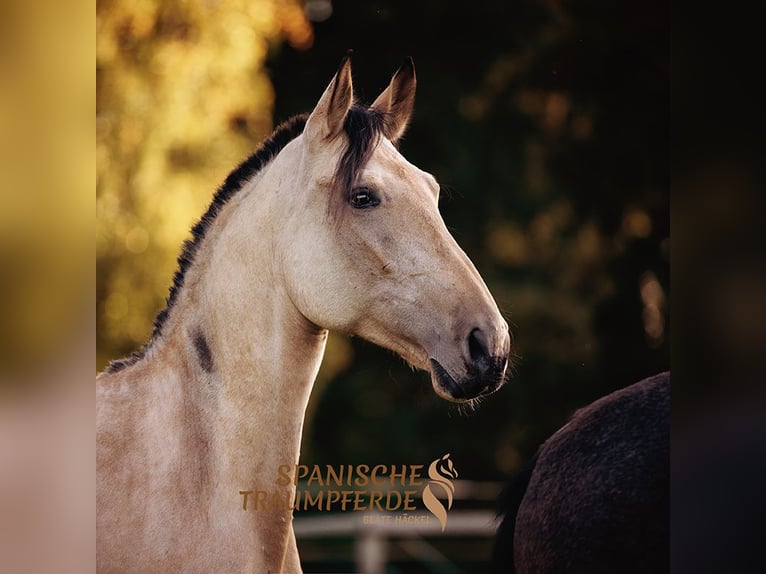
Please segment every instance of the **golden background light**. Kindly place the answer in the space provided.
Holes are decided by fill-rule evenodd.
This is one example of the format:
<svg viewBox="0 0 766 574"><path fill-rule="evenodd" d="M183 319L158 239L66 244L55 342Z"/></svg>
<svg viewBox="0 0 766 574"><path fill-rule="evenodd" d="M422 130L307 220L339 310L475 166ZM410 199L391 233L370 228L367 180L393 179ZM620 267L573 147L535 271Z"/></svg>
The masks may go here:
<svg viewBox="0 0 766 574"><path fill-rule="evenodd" d="M97 249L98 367L134 349L150 337L153 318L164 303L182 242L229 171L245 158L272 129L273 89L264 65L269 52L285 41L297 49L309 48L314 34L300 3L294 0L220 0L213 2L175 2L159 0L123 1L103 0L97 4Z"/></svg>

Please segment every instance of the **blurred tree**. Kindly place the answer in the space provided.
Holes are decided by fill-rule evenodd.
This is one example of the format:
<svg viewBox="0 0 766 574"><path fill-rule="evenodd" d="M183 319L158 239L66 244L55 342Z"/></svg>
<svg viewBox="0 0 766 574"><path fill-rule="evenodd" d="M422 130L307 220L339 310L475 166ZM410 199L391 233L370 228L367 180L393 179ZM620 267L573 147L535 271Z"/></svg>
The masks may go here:
<svg viewBox="0 0 766 574"><path fill-rule="evenodd" d="M447 224L480 271L511 323L515 338L515 370L510 385L486 400L475 415L463 416L433 394L427 375L412 372L401 360L373 345L333 335L309 407L301 459L305 464L422 463L450 451L463 479L504 479L579 406L669 366L669 309L668 132L669 70L667 4L655 0L635 5L597 0L478 0L468 4L428 0L305 0L302 9L297 0L221 0L211 3L146 0L98 3L98 287L99 367L144 343L167 290L182 239L228 171L267 134L274 123L312 108L348 47L354 49L354 87L361 101L372 102L405 56L414 56L419 79L415 118L400 147L410 161L437 176L443 187L441 209Z"/></svg>
<svg viewBox="0 0 766 574"><path fill-rule="evenodd" d="M577 408L606 393L669 367L668 296L669 283L668 162L669 40L667 6L655 0L636 6L597 0L570 2L563 0L484 0L467 4L443 2L320 0L312 1L315 38L311 51L278 50L269 61L276 92L276 118L309 109L346 48L354 48L355 88L363 101L371 102L405 56L414 56L419 79L414 120L400 147L410 161L436 175L443 187L441 210L451 230L477 266L513 326L517 359L512 384L484 402L476 416L448 418L451 409L432 395L426 375L412 373L397 359L363 342L353 341L354 359L347 370L311 399L313 416L305 434L304 459L323 462L354 460L418 460L450 451L467 478L500 478L509 472Z"/></svg>
<svg viewBox="0 0 766 574"><path fill-rule="evenodd" d="M468 5L444 2L311 0L304 3L271 1L167 2L98 3L98 261L99 367L145 342L168 287L182 239L228 171L270 131L272 112L277 121L312 108L347 48L354 48L355 89L364 102L375 98L405 55L415 57L419 86L414 120L401 148L411 162L435 174L443 185L441 208L448 226L476 264L513 326L517 358L512 384L483 403L477 416L453 416L451 408L435 397L424 374L413 374L400 360L364 342L331 336L321 380L312 397L304 440L304 462L427 461L449 450L465 478L501 478L512 470L576 408L604 394L669 366L669 263L667 109L669 91L667 6L655 0L638 7L596 0L572 3L561 0L485 0Z"/></svg>
<svg viewBox="0 0 766 574"><path fill-rule="evenodd" d="M97 7L97 247L98 367L135 349L149 338L153 318L163 305L183 238L228 172L270 132L274 90L262 65L270 48L285 39L296 49L307 49L313 41L312 29L297 0L219 0L212 2L161 0L99 0Z"/></svg>

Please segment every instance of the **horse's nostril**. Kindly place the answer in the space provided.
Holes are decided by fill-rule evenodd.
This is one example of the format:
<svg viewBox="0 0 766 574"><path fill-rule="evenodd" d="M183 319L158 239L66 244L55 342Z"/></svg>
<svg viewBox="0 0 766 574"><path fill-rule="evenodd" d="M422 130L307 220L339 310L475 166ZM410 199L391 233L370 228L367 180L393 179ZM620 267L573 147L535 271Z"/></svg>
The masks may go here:
<svg viewBox="0 0 766 574"><path fill-rule="evenodd" d="M490 353L485 335L480 329L476 328L470 331L468 343L470 357L473 364L479 367L483 370L489 366Z"/></svg>

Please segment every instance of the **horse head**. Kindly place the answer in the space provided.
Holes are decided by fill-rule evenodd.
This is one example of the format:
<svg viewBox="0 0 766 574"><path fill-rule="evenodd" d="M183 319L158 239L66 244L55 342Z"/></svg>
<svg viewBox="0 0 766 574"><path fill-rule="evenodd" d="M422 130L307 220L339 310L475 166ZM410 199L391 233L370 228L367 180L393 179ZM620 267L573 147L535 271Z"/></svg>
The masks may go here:
<svg viewBox="0 0 766 574"><path fill-rule="evenodd" d="M285 200L290 203L283 216L278 250L290 298L305 317L320 327L359 336L395 352L417 368L429 371L435 393L451 401L466 401L495 391L504 383L511 343L508 326L478 271L448 231L438 209L440 186L433 176L407 161L396 147L413 113L416 82L413 61L408 59L369 108L354 102L350 58L346 58L307 120L304 132L294 143L299 156L294 196Z"/></svg>

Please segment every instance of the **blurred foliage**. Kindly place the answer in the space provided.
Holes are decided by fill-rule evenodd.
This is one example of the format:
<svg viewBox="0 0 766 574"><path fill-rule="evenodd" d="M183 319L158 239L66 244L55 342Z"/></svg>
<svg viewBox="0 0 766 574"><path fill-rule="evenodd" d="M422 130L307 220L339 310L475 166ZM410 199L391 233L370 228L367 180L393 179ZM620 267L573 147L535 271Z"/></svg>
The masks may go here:
<svg viewBox="0 0 766 574"><path fill-rule="evenodd" d="M93 102L96 78L92 68L92 5L82 2L64 3L47 0L25 1L11 0L0 3L0 196L0 392L10 380L20 381L23 375L41 371L72 350L61 341L71 342L75 335L80 335L92 314L90 310L93 280L92 247Z"/></svg>
<svg viewBox="0 0 766 574"><path fill-rule="evenodd" d="M352 340L353 359L347 369L313 394L302 455L303 461L324 463L378 460L419 461L450 451L463 477L499 480L512 471L578 407L641 378L669 368L669 250L668 163L669 41L667 6L655 0L635 6L596 0L569 2L561 0L484 0L467 4L442 2L313 0L308 14L316 13L312 50L281 49L268 61L276 92L275 116L280 119L311 106L345 49L354 47L355 88L362 101L373 101L405 56L414 56L419 79L414 118L400 148L409 161L433 173L443 186L441 210L450 229L479 269L513 327L516 356L515 374L509 386L486 400L475 413L464 416L434 396L426 374L414 373L393 355L360 341Z"/></svg>
<svg viewBox="0 0 766 574"><path fill-rule="evenodd" d="M220 0L213 2L162 0L99 0L97 7L97 160L98 366L139 346L149 338L153 318L164 302L181 244L193 222L202 214L212 194L235 164L271 132L272 86L262 65L271 46L285 39L296 48L305 49L312 43L312 30L297 1L267 0Z"/></svg>
<svg viewBox="0 0 766 574"><path fill-rule="evenodd" d="M228 171L266 135L273 123L312 108L346 50L354 47L355 88L362 101L373 101L405 56L414 56L419 78L415 118L400 148L409 161L435 174L443 185L442 213L451 230L477 266L513 327L516 353L514 377L509 386L486 400L475 414L464 416L435 396L425 373L413 373L400 359L367 343L333 336L309 409L301 461L308 463L423 462L449 451L465 479L498 479L507 475L579 405L669 367L668 78L668 35L666 6L655 1L632 7L596 0L582 2L485 0L465 5L445 2L309 0L301 11L296 3L223 1L211 3L99 2L98 89L98 263L99 367L145 342L167 290L182 239Z"/></svg>

